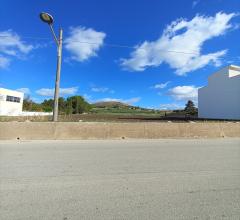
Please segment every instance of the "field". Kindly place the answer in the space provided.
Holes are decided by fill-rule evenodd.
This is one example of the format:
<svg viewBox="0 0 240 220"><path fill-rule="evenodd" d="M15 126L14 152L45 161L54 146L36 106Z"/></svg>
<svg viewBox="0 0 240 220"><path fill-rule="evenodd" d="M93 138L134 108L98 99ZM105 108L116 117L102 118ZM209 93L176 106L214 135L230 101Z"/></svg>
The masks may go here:
<svg viewBox="0 0 240 220"><path fill-rule="evenodd" d="M119 112L100 112L96 113L95 111L95 113L64 115L59 115L59 121L65 122L69 121L70 122L76 122L80 121L87 122L119 122L134 121L138 121L154 119L159 119L164 116L165 112L159 113L139 113ZM0 118L0 122L7 121L19 121L21 122L29 120L30 121L51 121L52 117L50 116L12 116L14 117L6 116L1 116Z"/></svg>
<svg viewBox="0 0 240 220"><path fill-rule="evenodd" d="M129 122L152 121L168 121L177 122L196 121L194 122L201 121L225 121L223 120L215 120L211 119L207 120L198 118L195 114L195 116L186 115L184 111L179 110L177 111L148 109L131 106L110 102L112 103L108 103L100 104L92 108L90 112L81 114L60 114L58 120L58 121L63 122ZM43 122L52 121L52 116L0 116L0 122L15 121L21 122L28 121ZM227 121L232 121L230 120L224 120Z"/></svg>

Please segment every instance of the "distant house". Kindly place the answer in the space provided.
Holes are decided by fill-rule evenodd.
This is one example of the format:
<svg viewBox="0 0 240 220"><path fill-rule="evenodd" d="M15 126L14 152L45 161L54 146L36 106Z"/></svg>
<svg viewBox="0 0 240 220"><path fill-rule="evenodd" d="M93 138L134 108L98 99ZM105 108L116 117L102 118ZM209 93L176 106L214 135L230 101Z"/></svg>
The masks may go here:
<svg viewBox="0 0 240 220"><path fill-rule="evenodd" d="M209 76L208 81L208 85L199 89L198 92L198 116L201 118L225 119L240 119L240 67L238 66L230 65Z"/></svg>
<svg viewBox="0 0 240 220"><path fill-rule="evenodd" d="M5 88L0 88L0 115L12 116L16 116L22 113L24 93L12 90L4 89Z"/></svg>

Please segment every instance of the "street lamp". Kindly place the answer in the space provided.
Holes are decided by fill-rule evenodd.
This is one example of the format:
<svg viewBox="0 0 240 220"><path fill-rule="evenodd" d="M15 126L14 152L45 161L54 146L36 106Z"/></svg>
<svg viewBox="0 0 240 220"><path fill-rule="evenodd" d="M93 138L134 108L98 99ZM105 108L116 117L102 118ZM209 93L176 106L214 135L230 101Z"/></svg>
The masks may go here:
<svg viewBox="0 0 240 220"><path fill-rule="evenodd" d="M56 79L55 83L54 100L53 119L53 120L55 123L58 119L58 105L59 93L60 75L61 68L62 54L62 38L63 32L62 28L60 28L59 33L59 38L57 38L53 28L53 18L50 14L43 12L41 13L40 14L40 19L44 22L48 24L53 35L55 41L57 45L57 64Z"/></svg>

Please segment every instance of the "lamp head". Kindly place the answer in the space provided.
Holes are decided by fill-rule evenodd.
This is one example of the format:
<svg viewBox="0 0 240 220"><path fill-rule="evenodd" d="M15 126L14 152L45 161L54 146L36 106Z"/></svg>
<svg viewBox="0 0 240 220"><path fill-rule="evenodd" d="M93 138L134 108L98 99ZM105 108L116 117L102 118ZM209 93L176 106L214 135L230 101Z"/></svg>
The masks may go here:
<svg viewBox="0 0 240 220"><path fill-rule="evenodd" d="M53 22L53 18L50 14L43 12L41 12L40 15L40 19L44 22L49 24L50 26Z"/></svg>

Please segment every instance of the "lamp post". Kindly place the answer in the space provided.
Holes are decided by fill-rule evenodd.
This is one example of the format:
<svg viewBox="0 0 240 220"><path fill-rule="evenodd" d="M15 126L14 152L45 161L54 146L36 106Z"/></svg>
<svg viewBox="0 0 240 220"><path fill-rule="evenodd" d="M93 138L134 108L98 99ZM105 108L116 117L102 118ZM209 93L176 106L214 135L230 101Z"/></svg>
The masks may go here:
<svg viewBox="0 0 240 220"><path fill-rule="evenodd" d="M55 83L54 100L53 117L53 121L56 122L58 121L58 106L59 92L60 80L60 76L62 57L62 38L63 32L62 28L60 28L59 33L59 38L57 38L53 28L53 18L50 14L43 12L41 13L40 14L40 19L44 22L48 24L53 35L55 41L57 45L57 62L56 79Z"/></svg>

